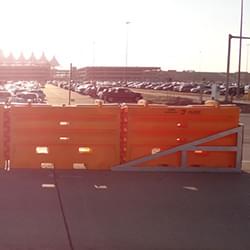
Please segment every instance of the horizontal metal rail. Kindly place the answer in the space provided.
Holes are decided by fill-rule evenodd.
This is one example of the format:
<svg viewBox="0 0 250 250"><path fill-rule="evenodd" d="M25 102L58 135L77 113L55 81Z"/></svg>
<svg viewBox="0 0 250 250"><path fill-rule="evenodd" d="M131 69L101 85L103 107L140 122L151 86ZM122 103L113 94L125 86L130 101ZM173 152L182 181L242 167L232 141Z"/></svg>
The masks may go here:
<svg viewBox="0 0 250 250"><path fill-rule="evenodd" d="M199 139L192 142L188 143L155 153L155 154L139 158L113 167L112 168L113 171L152 171L189 172L240 172L241 170L242 155L243 141L243 125L240 124L238 127L221 132ZM221 152L236 152L236 159L234 168L230 168L210 167L187 167L187 152L196 150L210 151ZM181 151L181 166L179 167L164 166L146 167L138 167L138 165L145 163L149 161L157 159L161 157L176 153ZM200 145L214 140L219 139L232 134L237 134L237 145L233 146L198 146Z"/></svg>

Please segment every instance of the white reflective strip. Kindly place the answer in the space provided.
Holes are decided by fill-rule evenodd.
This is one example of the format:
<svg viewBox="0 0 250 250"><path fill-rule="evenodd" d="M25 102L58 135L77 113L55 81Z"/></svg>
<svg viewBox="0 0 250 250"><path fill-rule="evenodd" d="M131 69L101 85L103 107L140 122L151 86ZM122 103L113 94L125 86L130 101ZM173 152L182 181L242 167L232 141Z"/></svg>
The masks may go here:
<svg viewBox="0 0 250 250"><path fill-rule="evenodd" d="M60 140L65 141L69 140L71 138L67 137L59 137Z"/></svg>
<svg viewBox="0 0 250 250"><path fill-rule="evenodd" d="M74 163L73 165L73 169L87 169L86 165L83 163Z"/></svg>
<svg viewBox="0 0 250 250"><path fill-rule="evenodd" d="M36 153L39 154L48 154L49 152L49 151L48 147L36 147Z"/></svg>
<svg viewBox="0 0 250 250"><path fill-rule="evenodd" d="M78 153L90 153L91 152L91 148L87 147L79 147L78 151L80 152Z"/></svg>
<svg viewBox="0 0 250 250"><path fill-rule="evenodd" d="M159 148L153 148L152 150L152 154L155 154L161 151L161 149Z"/></svg>
<svg viewBox="0 0 250 250"><path fill-rule="evenodd" d="M107 189L107 186L105 185L94 185L95 189Z"/></svg>
<svg viewBox="0 0 250 250"><path fill-rule="evenodd" d="M71 124L67 121L60 121L60 123L58 123L62 126L67 126Z"/></svg>
<svg viewBox="0 0 250 250"><path fill-rule="evenodd" d="M41 163L41 168L46 169L54 169L54 164L52 163Z"/></svg>
<svg viewBox="0 0 250 250"><path fill-rule="evenodd" d="M42 184L42 188L55 188L55 184Z"/></svg>

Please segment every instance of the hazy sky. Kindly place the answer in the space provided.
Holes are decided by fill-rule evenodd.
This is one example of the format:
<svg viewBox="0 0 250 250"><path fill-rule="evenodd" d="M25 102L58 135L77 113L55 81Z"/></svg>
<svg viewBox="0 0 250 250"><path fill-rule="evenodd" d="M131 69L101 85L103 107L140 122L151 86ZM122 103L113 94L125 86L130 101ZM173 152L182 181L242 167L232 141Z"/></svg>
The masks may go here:
<svg viewBox="0 0 250 250"><path fill-rule="evenodd" d="M128 66L158 66L164 69L214 71L226 71L228 34L239 35L240 13L240 0L5 0L0 0L0 47L6 55L12 51L17 58L22 50L27 58L32 51L39 58L43 50L49 59L55 55L63 68L69 67L70 61L75 66L124 66L126 61L126 34L128 34ZM250 36L250 0L244 0L244 18L243 35ZM232 49L232 71L237 71L239 40L233 40ZM242 48L242 71L246 71L247 46L250 42L245 40ZM250 45L249 48L249 66L248 70L250 73ZM130 24L125 23L130 20Z"/></svg>

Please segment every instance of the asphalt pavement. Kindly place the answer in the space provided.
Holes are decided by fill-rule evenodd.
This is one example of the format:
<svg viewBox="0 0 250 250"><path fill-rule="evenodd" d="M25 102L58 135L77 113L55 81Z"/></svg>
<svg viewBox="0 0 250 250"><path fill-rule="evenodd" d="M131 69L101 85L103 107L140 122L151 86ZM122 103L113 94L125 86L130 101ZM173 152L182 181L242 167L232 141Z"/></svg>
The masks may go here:
<svg viewBox="0 0 250 250"><path fill-rule="evenodd" d="M71 91L71 93L69 93L69 91L65 89L60 88L53 85L47 84L44 90L44 92L46 95L48 102L49 105L68 105L70 99L70 104L73 105L89 104L93 104L95 100L92 98L88 96L84 95Z"/></svg>
<svg viewBox="0 0 250 250"><path fill-rule="evenodd" d="M87 172L66 170L53 172L52 170L12 170L8 172L0 172L0 193L2 198L0 218L1 226L0 249L17 249L21 250L34 249L58 250L71 249L77 250L92 249L123 250L138 249L203 249L233 249L250 249L249 233L250 229L250 174L196 174L152 173L123 173L100 171Z"/></svg>

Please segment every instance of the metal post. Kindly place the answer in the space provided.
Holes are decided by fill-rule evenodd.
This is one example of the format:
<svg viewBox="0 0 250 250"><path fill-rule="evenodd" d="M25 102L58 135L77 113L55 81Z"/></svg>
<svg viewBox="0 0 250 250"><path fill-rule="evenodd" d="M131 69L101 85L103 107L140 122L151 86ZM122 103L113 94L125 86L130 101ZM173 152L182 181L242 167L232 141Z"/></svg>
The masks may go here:
<svg viewBox="0 0 250 250"><path fill-rule="evenodd" d="M92 53L92 66L95 66L95 41L93 41L93 42L92 46L93 44Z"/></svg>
<svg viewBox="0 0 250 250"><path fill-rule="evenodd" d="M248 72L248 62L249 48L250 44L247 44L247 52L246 65L246 72Z"/></svg>
<svg viewBox="0 0 250 250"><path fill-rule="evenodd" d="M199 94L200 104L203 104L203 92L204 88L203 84L205 83L201 82L203 83L200 83L200 88L199 92L200 96Z"/></svg>
<svg viewBox="0 0 250 250"><path fill-rule="evenodd" d="M241 0L241 10L240 27L240 37L239 54L239 58L238 71L237 88L237 92L236 96L239 97L240 95L240 88L241 72L241 58L242 42L242 34L243 18L243 0Z"/></svg>
<svg viewBox="0 0 250 250"><path fill-rule="evenodd" d="M226 84L225 102L228 102L228 98L229 92L228 94L229 89L229 85L230 69L230 64L231 48L231 42L232 36L233 35L229 34L228 39L228 49L227 64L227 69Z"/></svg>
<svg viewBox="0 0 250 250"><path fill-rule="evenodd" d="M126 41L125 56L125 82L127 85L127 74L128 58L128 26L130 23L128 20L126 23Z"/></svg>
<svg viewBox="0 0 250 250"><path fill-rule="evenodd" d="M237 132L237 146L236 163L236 168L241 169L242 165L242 157L243 143L244 129L243 125L240 125Z"/></svg>
<svg viewBox="0 0 250 250"><path fill-rule="evenodd" d="M70 63L70 67L69 82L69 92L68 105L71 105L71 89L72 75L72 63Z"/></svg>

